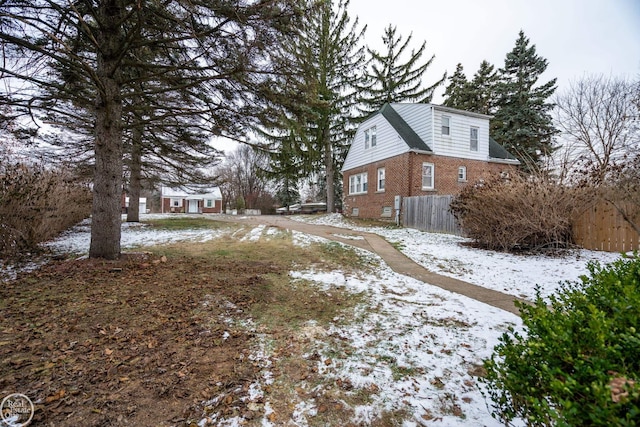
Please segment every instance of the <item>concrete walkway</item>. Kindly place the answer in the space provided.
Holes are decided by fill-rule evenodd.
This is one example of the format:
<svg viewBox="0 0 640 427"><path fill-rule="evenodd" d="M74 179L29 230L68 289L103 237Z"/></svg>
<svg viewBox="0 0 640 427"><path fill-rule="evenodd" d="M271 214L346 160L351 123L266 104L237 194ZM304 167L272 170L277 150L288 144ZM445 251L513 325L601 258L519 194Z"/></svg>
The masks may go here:
<svg viewBox="0 0 640 427"><path fill-rule="evenodd" d="M239 223L243 223L255 226L262 224L289 230L293 230L340 242L367 250L379 255L393 271L439 287L443 289L463 295L487 304L507 311L519 315L519 309L514 305L514 300L525 301L514 296L475 285L464 281L434 273L423 267L404 255L383 238L376 234L329 226L311 224L292 220L284 216L252 216L242 217L223 215L212 218L216 220ZM363 237L358 239L350 238L359 236Z"/></svg>

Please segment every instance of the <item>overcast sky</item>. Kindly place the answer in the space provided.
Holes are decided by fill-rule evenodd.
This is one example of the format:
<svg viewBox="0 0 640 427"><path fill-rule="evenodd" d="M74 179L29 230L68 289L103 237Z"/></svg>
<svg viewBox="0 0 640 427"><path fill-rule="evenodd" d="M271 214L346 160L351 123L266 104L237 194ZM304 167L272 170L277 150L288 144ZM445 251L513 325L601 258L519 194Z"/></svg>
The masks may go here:
<svg viewBox="0 0 640 427"><path fill-rule="evenodd" d="M350 16L359 18L360 25L367 25L366 41L371 47L381 48L383 29L390 24L397 26L397 32L406 37L413 32L412 44L416 49L423 41L427 42L427 55L436 57L426 76L427 83L433 82L446 71L450 75L454 72L457 63L462 63L468 79L475 73L484 58L497 67L503 66L506 54L513 49L518 33L522 29L532 44L536 45L537 53L548 60L549 66L542 78L545 82L554 77L558 78L559 91L566 87L570 81L591 73L601 73L634 77L640 76L640 0L395 0L351 0L349 7ZM433 100L434 104L442 102L441 89Z"/></svg>

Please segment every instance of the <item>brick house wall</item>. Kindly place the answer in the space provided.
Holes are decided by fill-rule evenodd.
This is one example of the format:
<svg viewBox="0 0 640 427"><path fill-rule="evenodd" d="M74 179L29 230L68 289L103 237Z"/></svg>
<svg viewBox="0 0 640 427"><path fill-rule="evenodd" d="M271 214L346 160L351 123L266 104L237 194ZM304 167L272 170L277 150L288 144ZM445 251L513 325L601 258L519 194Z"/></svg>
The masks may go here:
<svg viewBox="0 0 640 427"><path fill-rule="evenodd" d="M171 199L169 198L162 198L162 208L161 212L168 213L185 213L187 209L188 199L182 199L182 206L174 208L172 212ZM201 213L222 213L222 201L216 198L214 201L213 207L209 208L205 206L207 201L201 200L198 201L198 208Z"/></svg>
<svg viewBox="0 0 640 427"><path fill-rule="evenodd" d="M206 201L204 202L205 206L202 206L202 213L221 213L222 211L222 201L218 199L215 199L212 207L208 208L207 206L206 208ZM200 203L203 204L202 200Z"/></svg>
<svg viewBox="0 0 640 427"><path fill-rule="evenodd" d="M515 169L514 165L467 159L410 152L343 172L343 211L345 216L356 216L364 218L392 218L396 216L393 210L395 196L399 195L403 197L430 195L454 195L458 193L467 185L475 182L484 177L492 176ZM349 195L349 176L367 172L368 193ZM424 162L433 164L435 178L433 190L422 190L422 166ZM385 168L385 191L377 191L377 172L379 168ZM458 181L458 170L460 166L466 167L467 181ZM390 209L393 213L388 215Z"/></svg>

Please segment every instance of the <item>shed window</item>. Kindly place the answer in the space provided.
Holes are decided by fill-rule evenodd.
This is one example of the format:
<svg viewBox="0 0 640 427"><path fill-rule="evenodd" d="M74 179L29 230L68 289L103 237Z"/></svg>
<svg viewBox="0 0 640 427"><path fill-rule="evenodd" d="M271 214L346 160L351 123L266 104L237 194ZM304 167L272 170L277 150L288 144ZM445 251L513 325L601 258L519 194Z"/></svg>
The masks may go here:
<svg viewBox="0 0 640 427"><path fill-rule="evenodd" d="M213 200L211 199L207 199L206 202L206 207L208 208L212 208L213 206Z"/></svg>
<svg viewBox="0 0 640 427"><path fill-rule="evenodd" d="M174 207L181 207L182 205L182 199L176 198L171 198L170 201L171 206Z"/></svg>

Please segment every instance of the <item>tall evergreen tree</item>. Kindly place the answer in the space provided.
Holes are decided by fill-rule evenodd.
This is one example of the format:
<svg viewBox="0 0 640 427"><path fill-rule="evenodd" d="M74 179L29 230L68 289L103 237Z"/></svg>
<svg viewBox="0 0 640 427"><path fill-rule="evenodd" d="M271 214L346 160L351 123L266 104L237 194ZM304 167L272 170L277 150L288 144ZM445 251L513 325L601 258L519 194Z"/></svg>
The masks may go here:
<svg viewBox="0 0 640 427"><path fill-rule="evenodd" d="M271 154L272 161L271 168L274 173L281 171L291 177L298 173L306 178L323 177L328 212L335 209L340 180L340 169L346 155L350 140L355 130L354 116L357 99L357 83L362 79L361 72L365 63L365 52L362 43L365 28L359 29L357 18L353 23L347 12L349 0L309 0L308 4L308 16L297 32L283 40L278 62L282 70L281 80L274 85L280 89L272 96L275 106L275 119L263 115L260 133L267 142L263 148ZM282 157L283 150L288 157Z"/></svg>
<svg viewBox="0 0 640 427"><path fill-rule="evenodd" d="M550 112L555 105L547 101L552 95L557 87L555 78L546 83L539 85L538 80L547 68L548 64L547 60L536 54L536 45L531 45L524 32L520 31L515 47L506 56L504 68L500 69L500 82L497 86L497 109L492 125L492 136L519 159L527 170L536 167L544 156L549 155L553 150L553 135L558 131L554 128Z"/></svg>
<svg viewBox="0 0 640 427"><path fill-rule="evenodd" d="M445 89L444 96L445 97L443 105L449 107L464 110L468 110L471 103L471 87L464 72L462 64L458 63L455 71L448 79L449 82Z"/></svg>
<svg viewBox="0 0 640 427"><path fill-rule="evenodd" d="M359 85L362 120L378 110L386 103L397 102L430 102L436 88L443 83L446 78L446 73L437 81L429 86L424 87L424 74L435 59L435 54L421 65L420 61L425 52L426 41L416 50L408 51L412 37L412 33L403 41L402 35L396 34L397 30L395 26L388 25L382 37L386 52L379 52L369 47L367 51L370 57L370 65L363 83ZM401 62L406 58L406 62Z"/></svg>
<svg viewBox="0 0 640 427"><path fill-rule="evenodd" d="M242 90L253 85L251 75L262 76L266 62L265 55L273 41L274 32L291 24L288 18L297 4L292 0L246 2L239 0L173 0L169 2L117 0L67 2L59 0L7 0L0 3L0 39L3 44L5 61L0 65L0 72L33 87L6 95L12 104L23 107L29 115L36 109L47 111L57 107L57 99L43 96L43 92L61 85L57 73L51 73L52 66L77 76L86 76L91 88L87 91L80 91L73 101L78 103L86 92L92 94L89 110L92 118L93 144L95 158L90 256L114 259L120 256L120 219L123 166L123 109L130 95L126 90L126 82L131 69L146 69L145 76L164 76L168 69L181 71L168 90L200 87L202 83L209 82L221 104L230 103L233 108L251 104L251 95L243 96ZM154 44L163 55L153 61L135 56Z"/></svg>
<svg viewBox="0 0 640 427"><path fill-rule="evenodd" d="M483 114L491 115L496 112L496 87L499 81L498 73L493 65L487 61L483 60L478 70L469 84L470 88L470 98L467 110Z"/></svg>

